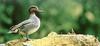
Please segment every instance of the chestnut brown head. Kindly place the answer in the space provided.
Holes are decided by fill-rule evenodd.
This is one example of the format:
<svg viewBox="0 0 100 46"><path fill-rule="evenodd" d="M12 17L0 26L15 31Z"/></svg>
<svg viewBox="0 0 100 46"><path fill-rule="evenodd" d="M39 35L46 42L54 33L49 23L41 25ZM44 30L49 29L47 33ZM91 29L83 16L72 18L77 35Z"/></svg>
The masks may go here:
<svg viewBox="0 0 100 46"><path fill-rule="evenodd" d="M39 12L39 10L37 6L32 6L29 8L29 12L30 14L33 13Z"/></svg>

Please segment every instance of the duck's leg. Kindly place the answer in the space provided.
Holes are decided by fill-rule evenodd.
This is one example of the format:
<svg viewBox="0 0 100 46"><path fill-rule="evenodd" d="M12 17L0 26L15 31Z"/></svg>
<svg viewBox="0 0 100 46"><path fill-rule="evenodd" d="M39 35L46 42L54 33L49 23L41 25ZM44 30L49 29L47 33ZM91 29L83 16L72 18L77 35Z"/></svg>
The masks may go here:
<svg viewBox="0 0 100 46"><path fill-rule="evenodd" d="M26 32L26 40L29 41L30 39L28 34Z"/></svg>

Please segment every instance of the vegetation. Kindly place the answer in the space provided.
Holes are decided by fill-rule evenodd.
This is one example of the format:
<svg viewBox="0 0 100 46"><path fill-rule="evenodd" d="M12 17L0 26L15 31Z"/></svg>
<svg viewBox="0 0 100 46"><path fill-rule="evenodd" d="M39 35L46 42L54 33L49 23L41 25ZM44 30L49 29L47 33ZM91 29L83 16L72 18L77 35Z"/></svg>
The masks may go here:
<svg viewBox="0 0 100 46"><path fill-rule="evenodd" d="M99 22L100 16L99 17L100 13L100 6L99 4L100 0L0 0L0 43L4 43L10 40L17 39L17 38L21 38L21 36L17 34L10 34L6 33L11 29L9 29L10 27L19 23L28 18L29 16L28 10L29 6L34 5L38 6L40 10L41 9L45 11L42 13L39 14L41 15L38 15L41 20L41 26L39 30L40 31L36 31L38 32L32 34L31 36L30 34L30 38L41 38L45 36L52 31L56 32L60 34L66 34L67 32L71 32L72 27L73 28L75 32L75 33L80 34L90 34L96 36L100 41L100 20Z"/></svg>

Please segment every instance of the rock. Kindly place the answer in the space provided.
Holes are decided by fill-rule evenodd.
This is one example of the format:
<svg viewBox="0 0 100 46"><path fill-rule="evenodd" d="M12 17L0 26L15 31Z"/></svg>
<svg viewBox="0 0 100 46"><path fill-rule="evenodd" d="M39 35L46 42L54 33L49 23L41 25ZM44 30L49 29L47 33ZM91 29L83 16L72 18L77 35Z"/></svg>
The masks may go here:
<svg viewBox="0 0 100 46"><path fill-rule="evenodd" d="M6 46L99 46L100 44L98 40L99 39L96 39L93 35L89 35L75 34L61 34L61 35L54 32L50 32L52 33L48 34L48 36L40 39L33 39L35 40L31 39L29 41L25 41L25 39L18 39L10 41L9 40L6 44Z"/></svg>

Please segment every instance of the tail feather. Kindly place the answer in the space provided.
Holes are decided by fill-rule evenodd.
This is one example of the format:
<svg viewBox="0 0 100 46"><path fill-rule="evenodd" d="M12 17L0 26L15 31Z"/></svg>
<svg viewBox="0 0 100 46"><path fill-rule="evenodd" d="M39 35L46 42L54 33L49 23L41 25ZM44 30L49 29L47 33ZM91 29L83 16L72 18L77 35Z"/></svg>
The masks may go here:
<svg viewBox="0 0 100 46"><path fill-rule="evenodd" d="M12 26L11 28L10 26L10 31L7 33L18 33L18 32L20 29L14 26Z"/></svg>

